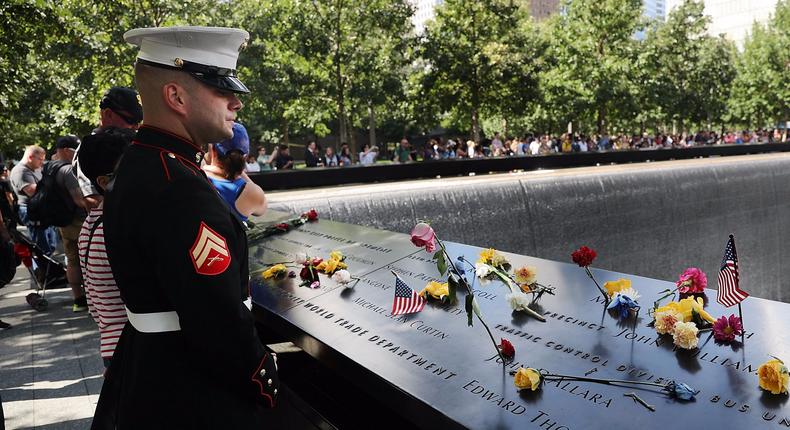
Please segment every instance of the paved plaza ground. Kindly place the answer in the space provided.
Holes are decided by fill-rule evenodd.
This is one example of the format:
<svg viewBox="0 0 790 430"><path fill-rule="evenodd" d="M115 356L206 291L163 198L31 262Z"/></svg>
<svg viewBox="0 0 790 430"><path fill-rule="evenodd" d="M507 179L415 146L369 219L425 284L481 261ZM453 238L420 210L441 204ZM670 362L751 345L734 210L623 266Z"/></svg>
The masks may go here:
<svg viewBox="0 0 790 430"><path fill-rule="evenodd" d="M10 329L0 331L0 396L4 413L6 429L85 429L89 428L103 380L102 376L104 369L99 353L99 338L97 326L87 312L73 313L71 293L68 288L49 291L45 295L49 303L48 309L42 312L35 311L27 304L25 297L31 290L30 278L27 270L21 265L13 282L0 289L0 319L13 325Z"/></svg>

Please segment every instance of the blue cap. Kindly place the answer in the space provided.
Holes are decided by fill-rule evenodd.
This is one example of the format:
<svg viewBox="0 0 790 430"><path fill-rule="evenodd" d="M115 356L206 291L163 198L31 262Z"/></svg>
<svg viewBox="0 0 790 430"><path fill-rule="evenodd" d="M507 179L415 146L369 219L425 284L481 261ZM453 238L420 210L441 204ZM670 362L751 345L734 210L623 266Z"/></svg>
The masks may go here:
<svg viewBox="0 0 790 430"><path fill-rule="evenodd" d="M227 139L221 142L214 144L214 147L220 155L225 156L229 151L238 150L244 155L249 154L249 136L244 126L239 123L234 123L233 128L233 136L231 139Z"/></svg>

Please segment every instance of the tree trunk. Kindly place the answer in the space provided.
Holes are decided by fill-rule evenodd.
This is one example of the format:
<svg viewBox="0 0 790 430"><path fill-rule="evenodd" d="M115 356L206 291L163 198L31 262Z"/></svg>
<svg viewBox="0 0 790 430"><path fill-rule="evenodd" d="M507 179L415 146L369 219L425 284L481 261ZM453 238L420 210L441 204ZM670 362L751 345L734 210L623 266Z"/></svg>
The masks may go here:
<svg viewBox="0 0 790 430"><path fill-rule="evenodd" d="M283 118L282 127L282 135L283 143L287 145L289 142L289 122L287 118Z"/></svg>
<svg viewBox="0 0 790 430"><path fill-rule="evenodd" d="M370 147L376 146L376 126L375 111L370 103L368 107L369 115L369 143Z"/></svg>
<svg viewBox="0 0 790 430"><path fill-rule="evenodd" d="M472 136L473 140L476 144L480 144L480 131L478 111L476 107L473 107L471 115L472 125Z"/></svg>
<svg viewBox="0 0 790 430"><path fill-rule="evenodd" d="M604 105L599 105L597 115L597 129L599 135L603 135L606 130L606 109Z"/></svg>

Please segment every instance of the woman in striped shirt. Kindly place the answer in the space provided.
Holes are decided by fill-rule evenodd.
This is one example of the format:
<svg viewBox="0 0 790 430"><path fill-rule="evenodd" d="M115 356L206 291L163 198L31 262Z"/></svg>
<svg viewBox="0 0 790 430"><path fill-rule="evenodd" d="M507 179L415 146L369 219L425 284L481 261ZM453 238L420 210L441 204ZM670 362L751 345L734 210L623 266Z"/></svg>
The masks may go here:
<svg viewBox="0 0 790 430"><path fill-rule="evenodd" d="M115 282L104 245L103 220L103 202L92 209L83 223L78 240L78 248L81 268L90 314L99 326L100 334L100 353L106 367L108 368L117 343L127 319L125 306ZM133 136L133 131L125 129L107 129L98 134L86 137L83 141L78 155L80 167L85 175L99 192L103 194L121 155Z"/></svg>

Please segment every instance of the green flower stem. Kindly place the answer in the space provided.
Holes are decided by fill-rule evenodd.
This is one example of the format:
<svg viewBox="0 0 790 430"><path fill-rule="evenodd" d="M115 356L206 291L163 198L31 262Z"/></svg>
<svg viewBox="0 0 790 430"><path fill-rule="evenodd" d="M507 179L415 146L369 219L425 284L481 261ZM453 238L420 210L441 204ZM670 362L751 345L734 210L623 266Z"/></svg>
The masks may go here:
<svg viewBox="0 0 790 430"><path fill-rule="evenodd" d="M495 273L510 290L512 294L517 294L519 293L524 294L511 278L508 275L492 265L488 265L494 274ZM540 321L545 323L546 319L545 318L527 306L525 306L519 310L524 310L527 314Z"/></svg>
<svg viewBox="0 0 790 430"><path fill-rule="evenodd" d="M661 301L671 296L675 296L673 295L678 291L680 287L676 287L675 289L670 291L666 294L655 301L654 303L653 310L658 309L659 306Z"/></svg>
<svg viewBox="0 0 790 430"><path fill-rule="evenodd" d="M667 384L661 384L653 382L606 379L593 378L558 374L546 374L542 376L547 380L569 380L587 382L600 383L608 385L615 384L639 385L660 387L661 388L665 388Z"/></svg>
<svg viewBox="0 0 790 430"><path fill-rule="evenodd" d="M594 283L603 297L606 303L608 303L610 299L606 293L598 283L591 272L587 266L584 266L585 270L587 274Z"/></svg>
<svg viewBox="0 0 790 430"><path fill-rule="evenodd" d="M474 294L470 286L460 274L453 260L449 255L442 241L436 236L434 236L436 241L439 245L452 271L458 278L460 283L462 283L466 289L468 294L472 296L474 301ZM488 326L481 316L477 313L473 312L479 321L484 327L495 348L496 351L504 365L506 361L499 348Z"/></svg>

